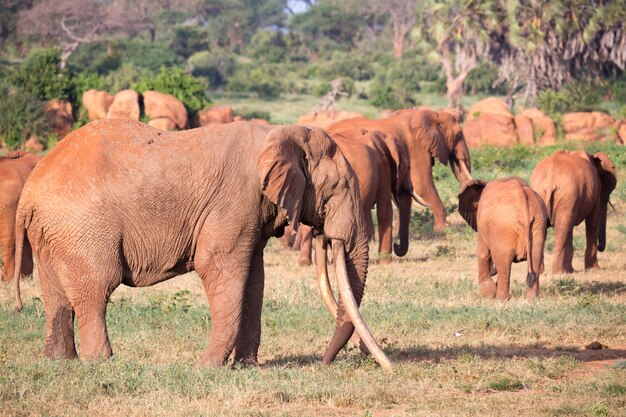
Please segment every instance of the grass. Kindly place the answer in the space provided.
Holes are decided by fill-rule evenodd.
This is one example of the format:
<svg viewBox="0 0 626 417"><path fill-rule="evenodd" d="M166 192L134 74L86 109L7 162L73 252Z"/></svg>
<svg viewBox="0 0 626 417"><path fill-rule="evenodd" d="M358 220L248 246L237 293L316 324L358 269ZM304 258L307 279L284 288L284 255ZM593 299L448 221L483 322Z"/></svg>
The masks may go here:
<svg viewBox="0 0 626 417"><path fill-rule="evenodd" d="M23 280L25 308L20 315L13 315L11 286L0 285L0 415L191 415L300 416L509 415L516 413L533 416L621 416L626 408L626 233L626 181L620 182L612 198L618 211L610 212L606 251L599 256L601 270L564 275L551 275L551 250L546 251L546 273L541 275L541 299L532 302L524 298L525 263L512 266L512 299L505 303L483 299L478 295L475 234L453 210L457 185L448 168L438 166L435 170L442 197L451 210L446 236L434 240L416 224L407 256L386 266L372 261L362 312L394 364L394 372L388 373L353 347L345 348L331 367L320 366L321 356L332 331L332 320L322 305L314 280L314 267L297 267L298 254L284 250L273 240L266 250L266 286L260 368L196 369L195 364L207 346L212 322L203 290L194 272L146 289L119 288L113 295L107 317L115 358L99 362L49 361L42 356L45 331L43 307L38 282ZM497 151L488 149L472 153L476 177L488 179L500 176L506 168L528 180L533 165L555 149L535 148L528 150ZM597 145L614 157L620 178L626 178L626 150L608 145ZM612 348L608 351L584 351L582 346L596 340ZM577 249L573 267L582 270L583 252ZM414 218L426 224L429 218L421 210ZM575 228L575 239L583 240L584 227Z"/></svg>

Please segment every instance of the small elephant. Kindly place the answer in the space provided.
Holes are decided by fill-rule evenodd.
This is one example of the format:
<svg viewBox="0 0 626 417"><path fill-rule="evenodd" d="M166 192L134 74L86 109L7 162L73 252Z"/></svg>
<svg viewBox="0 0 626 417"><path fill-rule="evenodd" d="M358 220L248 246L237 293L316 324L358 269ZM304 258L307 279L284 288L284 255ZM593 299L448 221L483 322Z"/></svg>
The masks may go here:
<svg viewBox="0 0 626 417"><path fill-rule="evenodd" d="M355 172L358 181L360 201L363 208L369 237L374 237L374 226L371 211L375 205L379 235L379 253L383 263L391 261L392 243L392 226L393 214L392 201L396 203L399 212L398 233L400 243L393 246L394 253L398 256L403 256L408 252L409 230L412 200L422 205L429 206L422 198L414 192L411 184L409 160L406 148L403 143L378 131L371 132L361 129L356 129L331 134L333 138ZM299 242L301 254L299 261L300 265L311 265L312 233L310 227L302 226L294 242L295 247Z"/></svg>
<svg viewBox="0 0 626 417"><path fill-rule="evenodd" d="M232 353L236 362L256 363L260 341L264 282L263 252L269 237L281 235L288 221L296 228L303 221L331 242L341 296L335 331L323 357L323 364L331 363L356 330L383 368L392 366L366 325L358 309L365 288L368 260L368 241L363 212L359 204L355 174L332 139L322 130L296 126L263 126L245 121L177 132L165 132L132 120L97 120L73 132L43 158L25 184L16 215L17 255L22 254L21 240L27 232L37 259L46 319L45 356L75 358L74 315L78 319L81 358L110 357L112 353L106 322L106 310L110 295L121 284L133 287L150 286L192 270L197 271L209 301L212 324L210 344L200 361L201 366L222 366ZM19 279L15 279L16 309L20 309Z"/></svg>
<svg viewBox="0 0 626 417"><path fill-rule="evenodd" d="M429 204L435 219L434 231L438 233L444 230L446 223L446 210L436 189L433 177L432 168L436 159L446 166L450 162L450 167L455 177L461 184L465 181L471 179L471 165L470 156L460 124L456 117L445 111L436 112L422 109L413 109L397 111L385 119L371 120L361 117L341 120L324 129L332 136L336 132L340 132L356 128L382 132L390 137L397 138L407 149L410 162L410 173L413 190Z"/></svg>
<svg viewBox="0 0 626 417"><path fill-rule="evenodd" d="M529 298L537 297L539 293L539 277L543 261L543 254L546 235L547 215L545 206L539 195L535 192L519 177L510 177L491 181L487 183L479 180L471 180L463 184L459 193L459 213L478 234L477 239L478 261L478 278L480 294L484 297L505 300L509 299L510 269L512 263L527 260L528 268L527 281ZM497 275L497 283L492 280L492 264L494 264Z"/></svg>
<svg viewBox="0 0 626 417"><path fill-rule="evenodd" d="M3 281L9 281L13 278L15 266L15 217L19 199L26 180L41 157L33 154L20 151L9 152L6 157L0 157L0 188L2 192L0 199L0 246L3 264L1 273ZM30 243L25 239L23 243L20 272L24 277L33 273L33 263Z"/></svg>
<svg viewBox="0 0 626 417"><path fill-rule="evenodd" d="M573 151L560 150L540 162L533 171L531 178L531 186L541 197L546 205L550 226L554 227L554 236L553 273L574 273L572 264L573 256L573 228L584 220L586 229L585 269L598 268L597 252L605 250L606 238L607 208L610 195L617 185L616 167L608 156L602 152L591 155L584 150L572 152Z"/></svg>

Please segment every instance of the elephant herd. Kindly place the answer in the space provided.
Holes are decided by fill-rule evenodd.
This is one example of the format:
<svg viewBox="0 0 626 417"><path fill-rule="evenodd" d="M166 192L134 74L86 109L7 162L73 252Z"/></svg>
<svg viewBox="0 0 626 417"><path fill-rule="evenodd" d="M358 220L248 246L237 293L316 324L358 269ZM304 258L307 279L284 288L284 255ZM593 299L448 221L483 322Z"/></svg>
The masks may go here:
<svg viewBox="0 0 626 417"><path fill-rule="evenodd" d="M265 126L243 122L168 133L131 120L97 120L71 133L41 160L35 156L18 152L0 159L0 180L9 192L0 215L4 280L13 279L17 310L22 308L18 278L32 272L31 246L36 261L46 317L45 356L75 358L74 318L78 320L81 359L112 356L105 318L110 295L121 284L134 287L149 286L195 269L208 298L212 323L209 347L200 360L200 366L221 366L232 356L235 362L256 364L260 341L264 283L263 251L270 237L299 234L303 251L300 263L310 263L312 242L315 235L317 277L323 301L335 319L335 329L322 359L328 365L352 337L386 369L392 366L358 310L365 288L369 257L369 241L375 231L370 209L376 206L381 263L391 258L393 202L398 206L399 243L392 246L397 257L407 254L411 205L413 200L433 210L436 232L445 226L445 209L433 182L432 167L436 161L449 165L460 184L459 213L478 233L479 292L485 297L509 298L510 263L528 260L529 297L538 295L547 226L555 227L554 272L572 272L572 228L585 219L587 236L586 268L597 267L597 250L604 250L608 198L616 183L616 168L605 154L559 151L540 163L533 173L530 187L517 177L485 182L472 178L470 156L458 121L450 113L404 109L383 120L369 120L362 117L340 121L324 129L304 126ZM336 300L328 280L327 245L332 251L339 293Z"/></svg>

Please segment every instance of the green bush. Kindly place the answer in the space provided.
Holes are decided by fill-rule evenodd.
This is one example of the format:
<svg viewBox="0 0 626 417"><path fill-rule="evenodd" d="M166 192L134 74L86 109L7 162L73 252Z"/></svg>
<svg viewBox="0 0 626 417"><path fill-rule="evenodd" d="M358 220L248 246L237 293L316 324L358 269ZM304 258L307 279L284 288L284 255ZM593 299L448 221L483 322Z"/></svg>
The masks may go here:
<svg viewBox="0 0 626 417"><path fill-rule="evenodd" d="M285 40L284 36L281 32L263 29L256 32L252 38L248 48L250 51L251 56L263 62L274 63L280 63L284 61L288 54L287 44Z"/></svg>
<svg viewBox="0 0 626 417"><path fill-rule="evenodd" d="M283 85L278 75L276 70L268 67L246 66L238 70L228 81L228 90L235 92L250 92L257 93L261 98L270 99L279 97L283 90Z"/></svg>
<svg viewBox="0 0 626 417"><path fill-rule="evenodd" d="M4 142L9 148L13 149L19 146L22 141L30 134L36 135L40 138L45 137L49 131L49 124L43 113L40 100L30 93L4 83L0 84L0 114L0 136Z"/></svg>
<svg viewBox="0 0 626 417"><path fill-rule="evenodd" d="M501 95L506 95L506 90L505 85L502 83L494 87L494 83L498 77L497 69L491 65L487 64L481 64L470 72L464 83L464 88L467 94L474 95L480 94Z"/></svg>
<svg viewBox="0 0 626 417"><path fill-rule="evenodd" d="M269 111L254 109L241 108L234 111L234 114L238 115L246 119L262 119L270 121L270 113Z"/></svg>
<svg viewBox="0 0 626 417"><path fill-rule="evenodd" d="M181 24L174 26L172 36L169 46L173 52L182 57L187 58L197 52L208 50L210 47L210 36L208 32L205 28Z"/></svg>
<svg viewBox="0 0 626 417"><path fill-rule="evenodd" d="M233 75L237 67L236 61L232 54L222 51L215 53L205 51L193 54L188 60L188 66L190 67L192 75L199 77L207 77L210 87L218 87L226 84L229 77Z"/></svg>
<svg viewBox="0 0 626 417"><path fill-rule="evenodd" d="M610 88L611 96L612 100L623 104L626 103L626 76L621 76L623 77L615 79L610 82Z"/></svg>
<svg viewBox="0 0 626 417"><path fill-rule="evenodd" d="M554 119L557 116L568 112L587 111L599 110L599 106L603 99L600 88L590 83L582 82L574 82L566 85L561 91L545 90L538 95L537 100L538 107Z"/></svg>
<svg viewBox="0 0 626 417"><path fill-rule="evenodd" d="M105 80L111 93L115 93L122 90L131 88L145 79L153 78L156 75L151 71L145 68L137 67L129 65L123 65L122 67L106 75Z"/></svg>
<svg viewBox="0 0 626 417"><path fill-rule="evenodd" d="M188 74L179 68L168 68L162 67L160 72L152 77L141 80L139 83L133 85L133 89L141 93L149 90L153 90L172 95L180 100L185 106L190 114L194 114L199 111L205 108L211 103L206 95L205 91L208 87L205 79L198 78Z"/></svg>
<svg viewBox="0 0 626 417"><path fill-rule="evenodd" d="M370 102L377 107L396 109L404 107L410 107L416 104L415 96L421 89L421 83L425 81L430 82L436 79L437 75L431 72L432 67L419 56L409 55L400 59L392 59L385 57L379 62L380 66L375 77L370 86Z"/></svg>
<svg viewBox="0 0 626 417"><path fill-rule="evenodd" d="M339 51L334 51L329 61L311 66L309 70L309 76L315 76L326 80L330 80L342 77L350 78L354 80L363 81L371 79L373 75L373 69L369 58L354 53L350 54Z"/></svg>
<svg viewBox="0 0 626 417"><path fill-rule="evenodd" d="M14 86L26 92L40 100L45 100L63 98L69 98L71 94L71 81L68 72L59 70L60 58L60 52L56 49L38 49L32 51L25 61L17 67L10 70L8 74L8 82Z"/></svg>

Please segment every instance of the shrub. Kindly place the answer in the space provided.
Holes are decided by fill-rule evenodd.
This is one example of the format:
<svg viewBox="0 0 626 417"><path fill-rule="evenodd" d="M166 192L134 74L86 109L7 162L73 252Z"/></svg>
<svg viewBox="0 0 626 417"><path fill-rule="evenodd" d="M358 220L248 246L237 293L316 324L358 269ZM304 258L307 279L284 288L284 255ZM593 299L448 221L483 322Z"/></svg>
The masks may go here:
<svg viewBox="0 0 626 417"><path fill-rule="evenodd" d="M14 86L26 92L40 100L45 100L61 98L68 98L71 93L71 82L68 72L59 70L60 58L60 54L58 50L54 49L40 49L33 50L26 60L19 66L10 70L8 74L8 82Z"/></svg>
<svg viewBox="0 0 626 417"><path fill-rule="evenodd" d="M29 134L33 134L43 138L49 131L49 124L44 115L42 110L41 103L34 95L15 87L2 83L0 86L0 115L0 135L6 145L10 148L16 148Z"/></svg>
<svg viewBox="0 0 626 417"><path fill-rule="evenodd" d="M281 32L263 29L256 32L252 38L249 47L251 56L261 61L271 63L280 63L284 61L288 55L287 44L282 33Z"/></svg>
<svg viewBox="0 0 626 417"><path fill-rule="evenodd" d="M122 90L131 88L142 81L142 80L154 77L154 72L151 71L145 68L137 67L129 65L124 65L115 71L108 74L105 78L106 82L109 87L111 93L115 93Z"/></svg>
<svg viewBox="0 0 626 417"><path fill-rule="evenodd" d="M545 90L538 95L537 100L538 107L553 118L558 115L568 112L585 111L591 111L598 110L599 106L603 99L599 88L591 83L581 82L574 82L566 85L561 91Z"/></svg>
<svg viewBox="0 0 626 417"><path fill-rule="evenodd" d="M209 49L210 45L210 37L208 31L202 27L181 24L174 26L171 40L169 46L172 51L178 55L186 58L190 57L194 53Z"/></svg>
<svg viewBox="0 0 626 417"><path fill-rule="evenodd" d="M470 72L464 83L464 88L467 93L471 95L481 94L502 95L506 94L506 89L504 84L502 83L494 87L494 83L498 77L497 69L489 64L481 64Z"/></svg>
<svg viewBox="0 0 626 417"><path fill-rule="evenodd" d="M283 85L276 72L270 68L264 67L256 67L248 66L240 69L228 80L228 90L236 92L252 92L256 93L262 98L270 99L278 97L282 93Z"/></svg>
<svg viewBox="0 0 626 417"><path fill-rule="evenodd" d="M373 75L373 70L369 58L354 53L350 54L339 51L334 51L329 61L321 64L316 65L311 67L309 74L328 80L339 78L349 78L360 81L369 80Z"/></svg>
<svg viewBox="0 0 626 417"><path fill-rule="evenodd" d="M234 111L235 114L240 116L246 119L262 119L270 121L270 113L269 111L254 109L241 108Z"/></svg>
<svg viewBox="0 0 626 417"><path fill-rule="evenodd" d="M370 87L370 100L373 105L380 108L388 108L395 109L405 107L410 107L416 105L415 94L421 90L420 83L425 80L430 81L437 76L431 73L431 68L422 58L410 55L401 59L395 59L391 61L386 65L384 59L381 63L382 71L378 72Z"/></svg>
<svg viewBox="0 0 626 417"><path fill-rule="evenodd" d="M206 80L195 77L186 73L180 68L169 68L162 67L160 72L152 77L144 79L138 83L133 85L134 89L141 93L149 90L153 90L172 95L181 101L185 106L190 114L194 114L199 111L205 108L211 103L205 93L207 86Z"/></svg>
<svg viewBox="0 0 626 417"><path fill-rule="evenodd" d="M224 86L227 82L229 77L235 72L237 65L233 55L222 51L216 53L212 53L207 51L203 51L194 54L189 58L188 62L192 75L200 77L204 77L208 78L209 85L213 87Z"/></svg>

